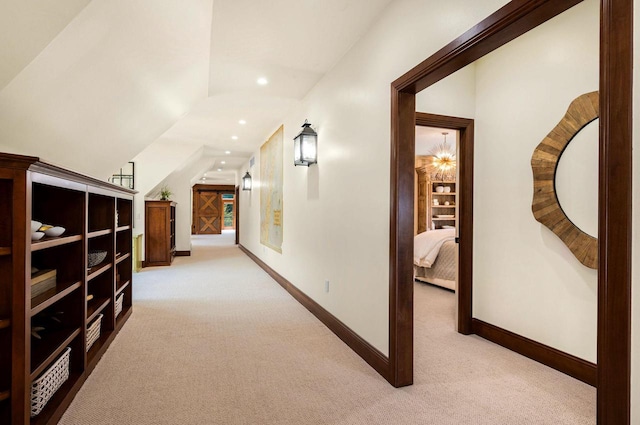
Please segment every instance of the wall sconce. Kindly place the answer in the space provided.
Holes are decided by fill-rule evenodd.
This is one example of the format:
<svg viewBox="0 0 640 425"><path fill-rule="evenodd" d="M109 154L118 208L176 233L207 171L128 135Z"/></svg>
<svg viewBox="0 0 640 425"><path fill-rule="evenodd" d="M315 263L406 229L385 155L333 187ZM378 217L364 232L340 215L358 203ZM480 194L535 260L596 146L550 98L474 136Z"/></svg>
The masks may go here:
<svg viewBox="0 0 640 425"><path fill-rule="evenodd" d="M242 189L245 190L251 190L252 186L252 180L251 176L248 171L247 171L245 175L243 176L242 181Z"/></svg>
<svg viewBox="0 0 640 425"><path fill-rule="evenodd" d="M299 165L306 166L317 163L317 134L310 126L306 119L305 122L302 126L302 130L294 139L294 165L297 166Z"/></svg>

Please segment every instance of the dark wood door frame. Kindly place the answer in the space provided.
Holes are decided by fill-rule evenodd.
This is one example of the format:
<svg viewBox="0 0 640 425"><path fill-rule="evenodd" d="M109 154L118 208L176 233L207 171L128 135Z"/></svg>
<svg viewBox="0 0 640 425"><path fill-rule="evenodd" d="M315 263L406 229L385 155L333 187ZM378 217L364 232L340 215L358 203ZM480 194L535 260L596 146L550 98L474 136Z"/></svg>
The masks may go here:
<svg viewBox="0 0 640 425"><path fill-rule="evenodd" d="M235 214L236 225L235 230L235 244L237 245L239 244L240 228L240 207L239 186L236 186L235 191L235 199L236 203Z"/></svg>
<svg viewBox="0 0 640 425"><path fill-rule="evenodd" d="M630 415L631 308L632 146L632 128L633 0L601 0L600 69L600 111L598 309L597 421L599 425L630 424ZM415 132L415 97L417 93L577 4L583 0L513 0L391 84L391 185L389 317L389 368L386 378L395 386L411 385L413 380L413 297L412 274Z"/></svg>
<svg viewBox="0 0 640 425"><path fill-rule="evenodd" d="M459 171L459 179L456 189L458 193L458 234L459 238L458 271L458 285L456 293L458 305L457 328L458 332L467 335L472 333L472 280L473 238L473 208L474 126L474 121L470 119L416 112L415 117L415 125L426 126L456 130L460 132L457 163Z"/></svg>

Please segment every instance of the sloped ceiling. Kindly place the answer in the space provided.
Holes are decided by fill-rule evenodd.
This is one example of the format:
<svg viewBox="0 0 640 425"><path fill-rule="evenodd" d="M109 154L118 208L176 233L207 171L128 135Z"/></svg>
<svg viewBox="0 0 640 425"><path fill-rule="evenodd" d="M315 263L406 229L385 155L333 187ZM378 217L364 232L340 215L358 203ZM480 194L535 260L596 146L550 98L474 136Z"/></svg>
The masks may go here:
<svg viewBox="0 0 640 425"><path fill-rule="evenodd" d="M93 0L53 39L41 53L0 92L0 150L35 155L57 164L104 179L160 136L198 101L205 98L208 90L210 23L212 0L189 0L189 8L183 1L127 0Z"/></svg>
<svg viewBox="0 0 640 425"><path fill-rule="evenodd" d="M0 5L0 65L0 90L4 87L36 57L49 43L91 0L59 0L50 2L37 0L1 0Z"/></svg>
<svg viewBox="0 0 640 425"><path fill-rule="evenodd" d="M0 68L0 151L38 156L47 161L103 179L155 143L201 144L213 158L212 167L234 167L259 147L280 124L282 119L339 60L364 33L391 0L214 0L63 0L46 5L41 2L11 0L1 5L3 32L11 42L0 49L6 67ZM227 151L234 152L228 164L221 164ZM258 77L267 77L268 85L257 85ZM31 41L32 47L22 48L22 40ZM28 29L33 26L40 28L32 34Z"/></svg>

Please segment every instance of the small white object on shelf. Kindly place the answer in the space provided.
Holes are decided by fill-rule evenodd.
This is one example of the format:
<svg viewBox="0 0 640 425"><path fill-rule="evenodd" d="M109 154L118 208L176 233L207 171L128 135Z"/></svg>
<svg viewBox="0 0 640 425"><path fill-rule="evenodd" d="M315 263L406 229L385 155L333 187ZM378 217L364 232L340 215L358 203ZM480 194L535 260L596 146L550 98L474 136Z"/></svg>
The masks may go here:
<svg viewBox="0 0 640 425"><path fill-rule="evenodd" d="M437 186L435 189L437 193L443 193L445 190L444 186Z"/></svg>
<svg viewBox="0 0 640 425"><path fill-rule="evenodd" d="M98 339L100 336L101 326L101 322L104 314L99 314L92 324L87 327L86 344L86 351L88 352L92 346Z"/></svg>
<svg viewBox="0 0 640 425"><path fill-rule="evenodd" d="M67 230L63 227L57 226L49 228L48 229L44 231L45 235L49 237L57 237L61 235Z"/></svg>
<svg viewBox="0 0 640 425"><path fill-rule="evenodd" d="M37 221L31 220L31 229L32 233L38 231L42 225L42 223Z"/></svg>
<svg viewBox="0 0 640 425"><path fill-rule="evenodd" d="M123 305L124 293L122 293L116 298L115 303L115 315L116 317L121 313L123 309Z"/></svg>
<svg viewBox="0 0 640 425"><path fill-rule="evenodd" d="M444 188L444 192L446 193L450 193L451 191L451 187L449 186L445 186Z"/></svg>
<svg viewBox="0 0 640 425"><path fill-rule="evenodd" d="M31 240L33 241L37 241L43 238L45 234L44 232L40 232L36 231L37 232L32 232L31 236Z"/></svg>

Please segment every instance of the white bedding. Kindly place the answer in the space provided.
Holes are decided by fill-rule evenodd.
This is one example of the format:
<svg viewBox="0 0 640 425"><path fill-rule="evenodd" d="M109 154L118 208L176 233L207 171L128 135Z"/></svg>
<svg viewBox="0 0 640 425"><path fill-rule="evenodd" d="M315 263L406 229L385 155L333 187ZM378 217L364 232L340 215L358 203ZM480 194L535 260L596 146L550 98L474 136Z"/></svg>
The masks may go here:
<svg viewBox="0 0 640 425"><path fill-rule="evenodd" d="M431 267L436 259L442 245L447 241L451 241L455 240L455 229L439 229L437 230L430 230L419 234L414 237L414 264L421 267Z"/></svg>

